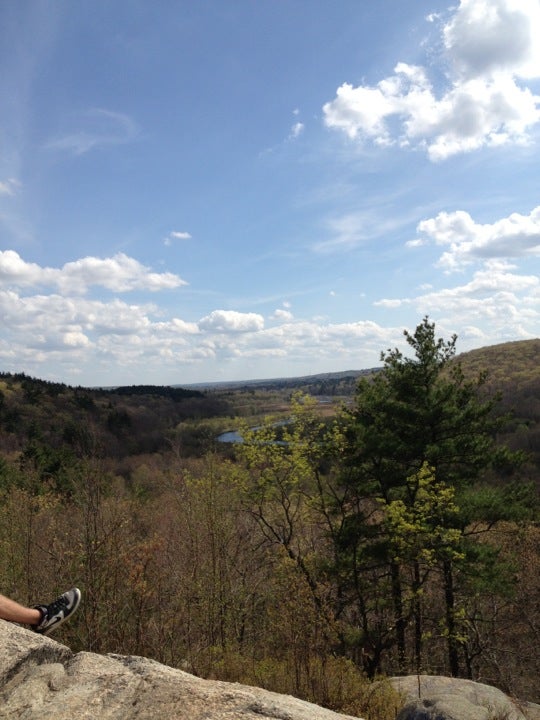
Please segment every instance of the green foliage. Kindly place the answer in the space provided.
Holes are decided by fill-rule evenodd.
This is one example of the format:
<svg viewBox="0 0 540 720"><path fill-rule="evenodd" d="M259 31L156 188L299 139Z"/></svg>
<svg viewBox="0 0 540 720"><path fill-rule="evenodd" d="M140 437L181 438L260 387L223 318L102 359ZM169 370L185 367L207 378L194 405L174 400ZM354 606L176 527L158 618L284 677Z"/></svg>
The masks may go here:
<svg viewBox="0 0 540 720"><path fill-rule="evenodd" d="M42 442L35 441L28 444L21 454L19 462L21 471L30 471L26 476L32 478L30 489L37 494L51 490L63 495L68 495L72 490L70 475L70 470L75 464L75 458L72 452L66 447L56 449Z"/></svg>
<svg viewBox="0 0 540 720"><path fill-rule="evenodd" d="M396 563L406 560L424 563L431 567L442 558L457 560L464 557L460 547L462 537L461 522L459 516L460 509L455 502L456 491L453 487L437 481L433 470L425 463L419 472L406 479L409 490L408 495L414 499L407 503L401 499L390 501L384 509L385 524L390 541L391 552Z"/></svg>
<svg viewBox="0 0 540 720"><path fill-rule="evenodd" d="M301 697L309 701L338 712L360 717L367 717L371 720L394 720L399 710L403 705L403 700L387 681L383 679L373 682L367 680L365 676L351 661L341 657L312 655L303 665L299 673L295 672L289 659L267 658L259 660L244 656L236 652L213 649L209 665L212 669L210 673L211 678L261 687L285 694Z"/></svg>
<svg viewBox="0 0 540 720"><path fill-rule="evenodd" d="M354 406L344 417L345 450L343 479L350 497L343 521L344 532L340 536L341 566L348 559L351 575L355 580L355 602L365 608L366 595L356 578L369 575L372 566L387 567L387 572L379 572L377 594L387 592L392 599L393 623L400 668L405 669L408 625L412 622L414 628L416 667L422 664L422 639L425 635L422 589L433 570L441 573L445 623L442 633L447 640L451 673L459 674L459 652L465 641L462 609L457 591L457 575L466 578L465 563L471 565L474 555L468 548L465 529L472 520L489 520L493 523L519 513L517 502L510 509L503 507L495 490L471 503L461 503L468 491L499 456L495 451L495 433L501 422L494 412L497 399L480 397L487 377L481 372L475 380L467 380L459 364L449 364L454 360L456 337L448 341L435 337L435 326L426 317L413 334L405 332L407 342L414 352L413 358L406 357L397 349L383 353L384 368L372 381L360 381ZM366 628L380 623L380 618L365 619ZM481 573L485 566L478 559L474 572ZM506 452L507 467L511 467L512 456ZM379 646L385 641L379 630ZM507 491L505 501L513 499Z"/></svg>
<svg viewBox="0 0 540 720"><path fill-rule="evenodd" d="M237 457L244 463L250 474L246 476L245 493L250 503L250 511L257 520L267 539L282 546L307 570L303 559L307 552L307 544L303 542L303 537L313 523L313 513L321 511L320 503L324 501L322 486L324 479L323 468L329 457L329 440L333 430L317 415L317 402L301 393L293 394L290 406L289 420L277 423L270 418L262 426L252 429L244 426L241 431L244 442L237 446Z"/></svg>
<svg viewBox="0 0 540 720"><path fill-rule="evenodd" d="M32 441L38 440L57 450L66 445L80 458L93 454L120 459L127 456L151 452L163 452L168 446L168 439L179 423L191 420L199 421L226 415L230 408L228 403L221 398L195 390L164 386L133 386L109 390L75 388L31 378L25 375L0 374L2 398L0 405L0 451L4 448L23 450Z"/></svg>
<svg viewBox="0 0 540 720"><path fill-rule="evenodd" d="M136 385L126 386L117 387L106 392L116 395L123 396L143 396L166 397L178 401L188 398L203 398L204 394L197 390L190 390L178 387L170 386Z"/></svg>

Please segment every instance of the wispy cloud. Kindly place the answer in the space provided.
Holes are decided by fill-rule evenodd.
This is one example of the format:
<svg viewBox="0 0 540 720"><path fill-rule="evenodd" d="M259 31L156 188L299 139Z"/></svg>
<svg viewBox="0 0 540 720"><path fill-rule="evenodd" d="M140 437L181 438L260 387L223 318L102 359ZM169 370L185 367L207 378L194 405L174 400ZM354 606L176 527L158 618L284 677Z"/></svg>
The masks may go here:
<svg viewBox="0 0 540 720"><path fill-rule="evenodd" d="M0 181L0 195L14 196L21 187L21 183L17 180L13 178L10 178L4 181Z"/></svg>
<svg viewBox="0 0 540 720"><path fill-rule="evenodd" d="M77 155L81 155L99 147L129 143L135 140L139 133L139 129L134 120L125 114L99 108L93 108L77 115L71 120L72 129L61 133L49 140L45 145L46 149L68 152Z"/></svg>
<svg viewBox="0 0 540 720"><path fill-rule="evenodd" d="M188 240L192 238L192 236L189 232L181 231L171 231L164 240L164 245L168 246L172 245L174 241L181 240Z"/></svg>
<svg viewBox="0 0 540 720"><path fill-rule="evenodd" d="M304 123L300 122L295 122L291 128L291 130L289 136L290 139L294 139L299 137L302 133L304 131L305 127Z"/></svg>
<svg viewBox="0 0 540 720"><path fill-rule="evenodd" d="M326 238L315 242L312 246L313 251L319 253L332 253L342 251L347 251L365 244L375 239L392 233L410 222L409 212L399 215L392 215L388 213L384 216L384 208L377 208L348 212L326 219L323 229Z"/></svg>

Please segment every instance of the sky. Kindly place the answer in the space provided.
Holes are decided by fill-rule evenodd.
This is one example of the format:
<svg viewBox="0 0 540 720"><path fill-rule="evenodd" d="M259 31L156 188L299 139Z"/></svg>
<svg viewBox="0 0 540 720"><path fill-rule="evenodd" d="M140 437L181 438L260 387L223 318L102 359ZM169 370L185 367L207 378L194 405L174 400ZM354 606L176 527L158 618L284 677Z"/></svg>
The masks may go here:
<svg viewBox="0 0 540 720"><path fill-rule="evenodd" d="M403 330L413 331L427 314L445 340L457 333L457 352L540 336L540 0L414 0L19 0L0 3L0 369L73 385L181 384L298 376L379 366L381 352L396 347L405 350Z"/></svg>

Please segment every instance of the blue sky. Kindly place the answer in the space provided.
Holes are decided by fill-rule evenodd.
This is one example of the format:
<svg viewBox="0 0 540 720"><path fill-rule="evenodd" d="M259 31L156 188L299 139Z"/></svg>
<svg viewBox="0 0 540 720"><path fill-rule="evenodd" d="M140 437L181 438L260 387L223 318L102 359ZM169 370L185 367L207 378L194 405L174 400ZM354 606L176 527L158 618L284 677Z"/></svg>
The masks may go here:
<svg viewBox="0 0 540 720"><path fill-rule="evenodd" d="M443 1L273 0L21 0L0 6L0 369L78 385L149 383L175 384L311 374L379 365L380 351L403 344L403 333L429 314L441 336L458 335L458 351L538 336L540 323L540 144L540 3L536 0L465 0L453 5Z"/></svg>

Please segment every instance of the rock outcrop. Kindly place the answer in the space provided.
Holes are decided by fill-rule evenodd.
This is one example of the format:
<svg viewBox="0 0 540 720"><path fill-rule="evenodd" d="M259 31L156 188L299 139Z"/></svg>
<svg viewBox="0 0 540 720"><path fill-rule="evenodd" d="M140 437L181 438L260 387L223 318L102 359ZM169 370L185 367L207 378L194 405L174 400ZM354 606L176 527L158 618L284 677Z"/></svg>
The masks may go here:
<svg viewBox="0 0 540 720"><path fill-rule="evenodd" d="M540 720L540 706L529 703L515 701L496 688L469 680L439 676L418 676L396 677L390 679L391 684L404 698L406 703L398 715L399 720Z"/></svg>
<svg viewBox="0 0 540 720"><path fill-rule="evenodd" d="M85 652L74 654L65 645L0 620L0 719L43 720L162 720L354 720L349 716L341 715L296 698L237 684L205 680L147 659L133 656L101 655Z"/></svg>
<svg viewBox="0 0 540 720"><path fill-rule="evenodd" d="M205 680L141 657L81 652L75 654L66 646L17 626L0 620L0 719L47 720L226 720L354 720L349 716L339 714L293 697L232 683ZM391 678L391 683L404 699L398 720L534 720L540 720L540 706L513 702L499 690L485 685L455 678L424 676Z"/></svg>

